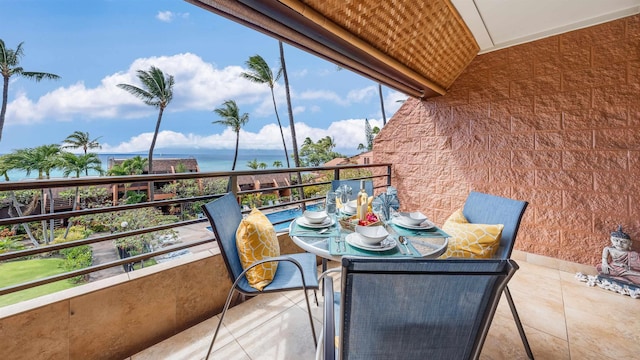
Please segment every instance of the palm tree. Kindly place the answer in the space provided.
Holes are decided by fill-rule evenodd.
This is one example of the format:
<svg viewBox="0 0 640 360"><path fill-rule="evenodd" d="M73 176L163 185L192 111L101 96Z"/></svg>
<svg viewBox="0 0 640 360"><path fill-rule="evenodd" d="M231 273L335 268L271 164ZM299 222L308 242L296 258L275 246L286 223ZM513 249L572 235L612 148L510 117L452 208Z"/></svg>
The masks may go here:
<svg viewBox="0 0 640 360"><path fill-rule="evenodd" d="M34 148L20 149L8 154L15 169L20 169L25 171L28 176L33 171L38 171L38 179L49 179L51 170L59 166L60 145L56 144L41 145L41 146ZM53 230L53 219L50 219L51 238L47 238L47 227L45 219L42 221L43 233L43 238L46 244L54 238ZM50 208L50 212L54 213L53 195L52 190L48 189ZM45 201L41 201L41 213L46 214ZM44 188L40 197L44 200Z"/></svg>
<svg viewBox="0 0 640 360"><path fill-rule="evenodd" d="M12 158L12 154L8 154L0 156L0 174L4 177L6 182L10 181L9 175L9 171L15 168L14 159ZM9 192L11 204L19 217L25 216L24 215L21 208L14 191L10 190ZM28 223L17 224L22 225L31 241L36 248L39 244L32 234ZM33 204L38 196L37 195L32 202ZM31 211L36 208L34 205L31 209ZM11 209L9 209L9 214L11 217Z"/></svg>
<svg viewBox="0 0 640 360"><path fill-rule="evenodd" d="M0 71L3 77L3 86L2 103L0 111L0 140L1 138L4 125L8 98L9 79L13 75L30 79L33 79L38 82L43 79L57 79L60 77L54 74L42 72L34 72L26 71L21 67L19 65L21 57L24 55L22 47L23 43L18 44L15 50L6 48L4 41L0 38Z"/></svg>
<svg viewBox="0 0 640 360"><path fill-rule="evenodd" d="M255 83L266 84L269 86L271 92L274 109L276 117L279 127L283 144L283 146L287 163L287 167L290 167L289 158L282 126L277 109L277 107L274 92L274 86L277 82L282 74L282 67L278 69L275 78L271 69L263 58L259 55L253 55L245 63L250 70L251 71L241 73L242 77Z"/></svg>
<svg viewBox="0 0 640 360"><path fill-rule="evenodd" d="M283 165L281 161L277 160L275 160L272 165L273 167L278 168L283 167Z"/></svg>
<svg viewBox="0 0 640 360"><path fill-rule="evenodd" d="M142 100L146 104L158 108L159 110L158 116L152 141L150 147L148 157L149 174L153 174L153 150L155 146L164 110L172 100L173 93L174 77L171 75L166 75L158 68L151 66L149 71L137 70L137 76L144 88L140 88L129 84L118 84L117 86L123 89ZM153 183L150 183L149 190L150 200L153 201Z"/></svg>
<svg viewBox="0 0 640 360"><path fill-rule="evenodd" d="M97 171L101 176L104 172L101 166L101 161L97 155L93 153L78 155L68 152L62 152L60 155L60 166L63 170L63 176L67 177L73 173L78 179L82 172L88 173L89 169ZM76 185L72 209L76 211L79 195L79 187ZM70 218L64 235L65 240L67 236L72 223Z"/></svg>
<svg viewBox="0 0 640 360"><path fill-rule="evenodd" d="M223 107L215 109L214 112L223 119L211 122L215 124L219 124L230 127L236 134L235 151L233 163L232 167L232 171L235 170L239 146L239 135L241 128L249 121L249 115L246 113L240 115L240 111L235 101L233 100L227 100L223 103Z"/></svg>
<svg viewBox="0 0 640 360"><path fill-rule="evenodd" d="M256 170L258 169L260 163L254 157L254 159L247 162L246 166L251 169Z"/></svg>
<svg viewBox="0 0 640 360"><path fill-rule="evenodd" d="M98 141L99 137L92 140L91 139L88 132L76 131L63 140L63 144L62 149L75 149L82 148L86 156L88 150L96 148L100 149L102 148ZM88 170L87 168L84 175L88 176Z"/></svg>
<svg viewBox="0 0 640 360"><path fill-rule="evenodd" d="M269 166L266 163L262 162L261 161L258 165L258 168L261 169L265 169Z"/></svg>

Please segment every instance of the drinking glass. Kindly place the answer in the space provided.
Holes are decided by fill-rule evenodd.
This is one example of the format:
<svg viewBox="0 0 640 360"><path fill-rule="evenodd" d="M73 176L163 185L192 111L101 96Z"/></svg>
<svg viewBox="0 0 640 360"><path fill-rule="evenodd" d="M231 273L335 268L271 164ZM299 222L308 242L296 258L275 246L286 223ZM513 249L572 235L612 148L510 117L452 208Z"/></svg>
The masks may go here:
<svg viewBox="0 0 640 360"><path fill-rule="evenodd" d="M333 220L334 216L337 212L336 202L337 196L336 192L330 191L326 194L325 208L328 215L329 215Z"/></svg>

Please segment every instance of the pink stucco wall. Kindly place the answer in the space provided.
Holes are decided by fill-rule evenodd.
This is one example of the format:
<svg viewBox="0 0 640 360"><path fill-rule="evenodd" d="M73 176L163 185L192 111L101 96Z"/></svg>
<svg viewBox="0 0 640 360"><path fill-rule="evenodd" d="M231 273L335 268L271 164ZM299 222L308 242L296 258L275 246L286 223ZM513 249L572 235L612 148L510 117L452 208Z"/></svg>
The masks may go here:
<svg viewBox="0 0 640 360"><path fill-rule="evenodd" d="M398 188L403 208L420 209L440 225L456 209L461 207L469 191L474 190L529 201L515 249L584 264L594 264L599 261L603 247L609 244L609 234L620 223L634 241L634 248L640 251L640 15L623 19L478 56L452 86L446 96L422 101L411 99L406 102L375 139L374 158L376 162L391 162L394 166L392 182Z"/></svg>

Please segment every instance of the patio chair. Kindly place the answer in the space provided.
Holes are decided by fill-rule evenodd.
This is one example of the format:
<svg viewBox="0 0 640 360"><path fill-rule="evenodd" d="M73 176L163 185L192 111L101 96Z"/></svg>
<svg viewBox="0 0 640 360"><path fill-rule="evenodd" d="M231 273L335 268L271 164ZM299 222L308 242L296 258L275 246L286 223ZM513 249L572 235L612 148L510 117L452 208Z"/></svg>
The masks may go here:
<svg viewBox="0 0 640 360"><path fill-rule="evenodd" d="M243 269L238 253L236 242L236 231L243 217L234 194L229 193L202 206L204 212L209 220L230 278L233 283L227 298L207 354L207 360L213 348L217 335L235 292L245 295L254 296L264 293L269 293L303 289L304 293L314 342L317 346L316 336L307 290L318 290L317 267L315 255L308 253L290 254L261 260L254 263L247 269ZM261 291L250 286L245 275L248 270L260 264L274 261L278 261L278 267L272 282Z"/></svg>
<svg viewBox="0 0 640 360"><path fill-rule="evenodd" d="M349 200L353 200L356 199L357 195L360 190L360 180L332 180L332 191L336 191L340 185L346 185L352 188L352 193L350 196ZM374 191L373 186L373 181L369 180L364 180L365 190L369 196L372 196Z"/></svg>
<svg viewBox="0 0 640 360"><path fill-rule="evenodd" d="M470 223L495 224L503 224L504 226L501 236L500 245L494 257L500 259L510 259L522 217L526 209L528 202L472 191L468 196L463 207L463 214ZM529 358L533 360L533 355L515 306L514 302L508 287L505 287L504 292L526 352Z"/></svg>
<svg viewBox="0 0 640 360"><path fill-rule="evenodd" d="M410 259L372 259L343 257L342 262L341 294L334 294L331 276L323 277L324 295L324 326L316 359L440 359L478 359L503 289L519 267L512 260Z"/></svg>

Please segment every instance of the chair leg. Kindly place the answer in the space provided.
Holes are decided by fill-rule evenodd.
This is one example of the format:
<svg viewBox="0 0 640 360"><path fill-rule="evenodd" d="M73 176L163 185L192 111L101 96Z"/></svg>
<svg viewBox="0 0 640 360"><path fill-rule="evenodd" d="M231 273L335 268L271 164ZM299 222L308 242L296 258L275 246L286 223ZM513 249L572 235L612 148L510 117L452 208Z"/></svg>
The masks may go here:
<svg viewBox="0 0 640 360"><path fill-rule="evenodd" d="M227 298L222 312L220 318L219 322L217 326L213 337L208 350L205 360L208 360L211 352L212 350L219 331L221 327L224 317L230 305L235 289L233 286L230 290Z"/></svg>
<svg viewBox="0 0 640 360"><path fill-rule="evenodd" d="M308 313L310 323L313 337L314 345L316 348L317 346L317 341L315 329L313 322L313 320L311 310L309 299L306 287L303 290L305 297ZM315 295L315 291L314 289L314 293Z"/></svg>
<svg viewBox="0 0 640 360"><path fill-rule="evenodd" d="M519 333L526 351L528 358L533 360L534 359L529 343L527 339L521 322L514 303L512 297L508 288L508 286L504 287L504 292L506 297L513 316L515 322Z"/></svg>

